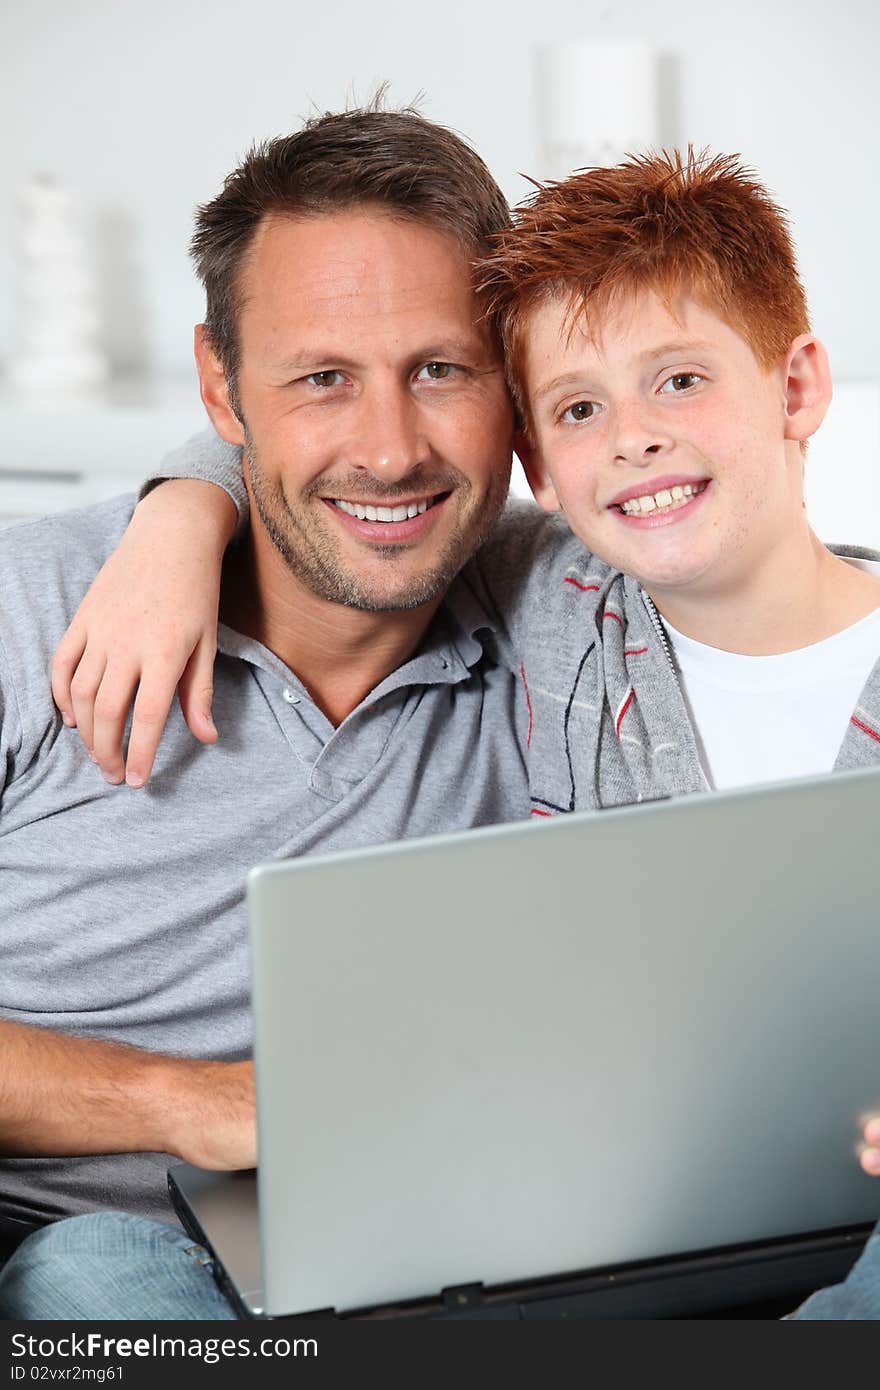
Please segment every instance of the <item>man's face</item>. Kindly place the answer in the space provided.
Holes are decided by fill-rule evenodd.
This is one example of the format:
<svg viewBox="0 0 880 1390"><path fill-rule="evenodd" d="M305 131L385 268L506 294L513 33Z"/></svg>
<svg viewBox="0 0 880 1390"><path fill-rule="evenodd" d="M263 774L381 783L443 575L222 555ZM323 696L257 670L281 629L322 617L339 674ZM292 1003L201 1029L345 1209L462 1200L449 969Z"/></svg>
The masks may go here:
<svg viewBox="0 0 880 1390"><path fill-rule="evenodd" d="M785 439L785 380L782 367L765 373L747 342L721 319L689 298L678 301L674 317L654 292L630 300L600 325L594 340L577 328L566 343L564 304L550 301L536 310L526 329L525 382L534 422L535 448L531 463L543 505L560 504L573 530L601 559L639 578L652 595L673 591L710 596L727 591L765 558L802 513L802 461L798 444Z"/></svg>
<svg viewBox="0 0 880 1390"><path fill-rule="evenodd" d="M370 611L412 610L437 598L487 534L506 498L514 421L495 342L475 321L478 313L465 254L453 238L417 222L395 220L380 211L361 210L309 218L266 218L243 266L238 391L251 489L263 527L297 579L323 599Z"/></svg>

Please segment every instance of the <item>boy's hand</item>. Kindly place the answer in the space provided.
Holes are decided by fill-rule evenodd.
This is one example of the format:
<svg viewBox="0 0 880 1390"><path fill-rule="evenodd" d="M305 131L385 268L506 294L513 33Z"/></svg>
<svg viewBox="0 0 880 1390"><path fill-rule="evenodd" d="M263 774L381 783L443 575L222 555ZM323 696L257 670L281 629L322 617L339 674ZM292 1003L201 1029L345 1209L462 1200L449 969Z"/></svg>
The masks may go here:
<svg viewBox="0 0 880 1390"><path fill-rule="evenodd" d="M208 744L218 737L210 716L222 556L235 527L235 508L226 494L213 484L192 480L172 480L155 489L138 506L119 546L99 572L56 651L52 665L52 693L66 725L76 728L108 782L141 786L148 780L176 686L184 718L195 737ZM126 760L122 748L125 722L133 700L134 707Z"/></svg>
<svg viewBox="0 0 880 1390"><path fill-rule="evenodd" d="M866 1121L863 1127L863 1144L860 1149L860 1165L867 1174L880 1177L880 1116L873 1116Z"/></svg>

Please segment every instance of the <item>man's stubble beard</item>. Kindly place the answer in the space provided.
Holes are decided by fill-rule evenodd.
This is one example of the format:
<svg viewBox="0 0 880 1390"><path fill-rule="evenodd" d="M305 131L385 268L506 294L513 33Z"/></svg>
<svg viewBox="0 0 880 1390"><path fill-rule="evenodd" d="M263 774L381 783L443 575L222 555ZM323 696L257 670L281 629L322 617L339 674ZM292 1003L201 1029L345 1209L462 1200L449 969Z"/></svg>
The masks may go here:
<svg viewBox="0 0 880 1390"><path fill-rule="evenodd" d="M448 468L410 475L405 484L388 485L372 478L369 492L377 501L381 498L391 505L405 496L432 495L448 491L464 497L466 521L446 543L435 565L427 573L409 578L402 591L371 592L370 587L345 566L334 538L319 526L305 526L286 502L280 483L269 483L260 470L256 448L245 424L245 447L253 499L266 533L292 573L316 595L327 601L367 612L396 612L417 609L443 596L458 572L489 536L506 501L509 478L503 468L490 487L478 515L468 515L467 501L473 492L473 485L456 470ZM408 548L399 544L373 547L372 554L392 567ZM319 479L305 494L306 501L325 492Z"/></svg>

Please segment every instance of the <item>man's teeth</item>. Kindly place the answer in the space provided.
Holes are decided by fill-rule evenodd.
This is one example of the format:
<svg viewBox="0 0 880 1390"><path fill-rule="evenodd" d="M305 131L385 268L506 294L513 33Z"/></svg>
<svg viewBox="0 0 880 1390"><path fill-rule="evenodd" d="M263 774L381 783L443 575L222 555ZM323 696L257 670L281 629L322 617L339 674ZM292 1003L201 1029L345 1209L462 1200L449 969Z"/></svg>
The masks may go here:
<svg viewBox="0 0 880 1390"><path fill-rule="evenodd" d="M636 515L668 510L682 505L705 489L706 483L676 485L669 489L661 489L655 494L648 494L631 499L621 504L621 510L628 515Z"/></svg>
<svg viewBox="0 0 880 1390"><path fill-rule="evenodd" d="M414 517L425 512L430 504L428 500L390 508L381 506L363 505L335 499L333 504L347 514L362 520L385 522L401 522Z"/></svg>

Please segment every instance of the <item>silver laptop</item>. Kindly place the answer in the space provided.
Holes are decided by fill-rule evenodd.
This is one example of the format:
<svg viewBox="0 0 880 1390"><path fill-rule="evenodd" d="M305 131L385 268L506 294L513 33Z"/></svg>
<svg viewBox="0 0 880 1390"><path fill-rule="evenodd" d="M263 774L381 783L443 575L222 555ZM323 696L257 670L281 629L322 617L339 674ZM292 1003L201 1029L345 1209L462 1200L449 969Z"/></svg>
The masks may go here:
<svg viewBox="0 0 880 1390"><path fill-rule="evenodd" d="M863 1175L855 1158L861 1116L880 1105L880 929L876 879L880 769L445 836L258 868L249 877L259 1134L259 1240L253 1178L175 1170L174 1190L189 1228L211 1244L227 1286L246 1315L289 1316L329 1309L340 1315L445 1306L451 1289L488 1304L586 1289L591 1271L654 1269L670 1256L712 1261L718 1252L785 1248L792 1238L849 1234L880 1215L880 1183Z"/></svg>

